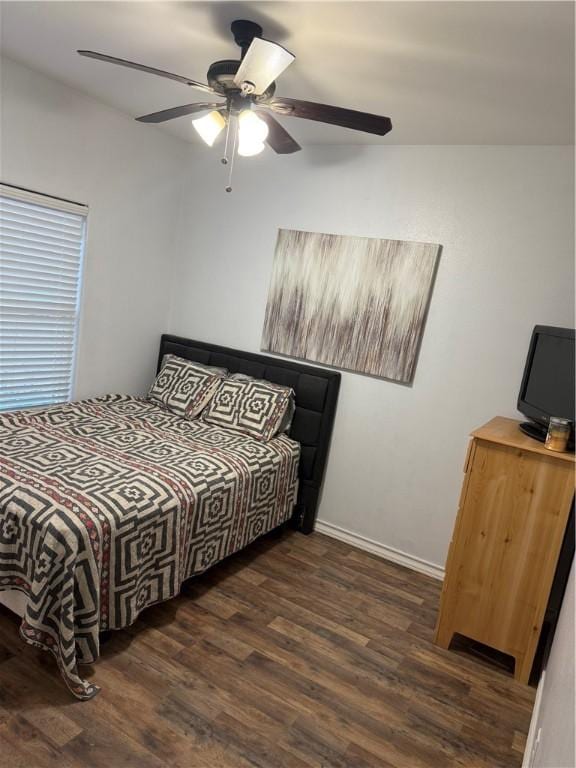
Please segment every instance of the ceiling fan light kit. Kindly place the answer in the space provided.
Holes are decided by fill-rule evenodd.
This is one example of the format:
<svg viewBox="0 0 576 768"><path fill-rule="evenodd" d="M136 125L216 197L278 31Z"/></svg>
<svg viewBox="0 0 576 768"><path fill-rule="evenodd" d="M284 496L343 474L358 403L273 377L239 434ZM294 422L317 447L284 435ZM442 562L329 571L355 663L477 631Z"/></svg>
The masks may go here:
<svg viewBox="0 0 576 768"><path fill-rule="evenodd" d="M382 136L391 131L392 123L388 117L295 99L275 97L276 80L296 58L281 45L262 38L262 28L256 23L245 20L237 20L230 24L234 39L241 50L241 59L216 61L208 68L207 85L190 78L126 60L87 50L77 50L80 55L177 81L218 98L224 98L225 102L198 102L164 110L135 118L140 122L159 123L185 116L208 113L192 120L192 124L205 143L212 147L226 127L226 139L223 163L228 165L231 146L229 181L226 190L231 192L231 178L234 154L249 157L263 152L266 144L278 154L289 154L299 151L301 147L271 113L321 122Z"/></svg>
<svg viewBox="0 0 576 768"><path fill-rule="evenodd" d="M222 131L226 126L226 121L219 111L213 111L201 117L192 120L192 124L199 135L208 146L212 146Z"/></svg>
<svg viewBox="0 0 576 768"><path fill-rule="evenodd" d="M242 156L252 156L259 153L264 150L264 143L268 137L269 131L268 125L261 119L250 109L245 109L240 112L238 118L238 154Z"/></svg>

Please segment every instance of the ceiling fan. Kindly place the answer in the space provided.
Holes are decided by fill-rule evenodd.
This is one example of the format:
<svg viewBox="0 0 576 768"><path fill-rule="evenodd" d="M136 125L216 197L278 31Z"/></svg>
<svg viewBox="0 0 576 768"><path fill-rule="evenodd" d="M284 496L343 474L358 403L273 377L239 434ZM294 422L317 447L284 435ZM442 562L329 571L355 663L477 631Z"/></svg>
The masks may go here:
<svg viewBox="0 0 576 768"><path fill-rule="evenodd" d="M207 70L207 84L159 69L92 51L78 50L79 55L145 72L177 81L225 101L192 103L156 112L136 118L139 122L160 123L184 116L208 113L192 121L194 127L206 143L211 146L226 128L226 137L223 163L227 164L229 152L233 161L235 154L250 156L260 153L267 143L277 154L288 154L299 151L301 147L275 118L272 113L284 116L302 118L383 136L391 130L392 124L388 117L290 98L275 97L276 79L294 60L295 56L279 44L263 39L261 26L248 20L236 20L230 25L235 42L241 49L241 59L216 61Z"/></svg>

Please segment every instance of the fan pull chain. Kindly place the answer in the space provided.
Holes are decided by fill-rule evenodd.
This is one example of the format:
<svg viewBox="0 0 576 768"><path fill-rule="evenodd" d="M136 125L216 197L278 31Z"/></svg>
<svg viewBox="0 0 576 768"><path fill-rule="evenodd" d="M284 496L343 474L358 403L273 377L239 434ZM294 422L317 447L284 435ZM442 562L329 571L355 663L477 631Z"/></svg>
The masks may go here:
<svg viewBox="0 0 576 768"><path fill-rule="evenodd" d="M236 149L238 133L238 127L236 121L233 130L233 143L232 148L231 159L229 165L228 186L225 188L228 193L232 192L232 177L234 166L234 162L236 154Z"/></svg>
<svg viewBox="0 0 576 768"><path fill-rule="evenodd" d="M228 104L226 115L226 130L225 137L224 154L220 161L224 165L228 165L228 159L229 139L231 127L231 108Z"/></svg>

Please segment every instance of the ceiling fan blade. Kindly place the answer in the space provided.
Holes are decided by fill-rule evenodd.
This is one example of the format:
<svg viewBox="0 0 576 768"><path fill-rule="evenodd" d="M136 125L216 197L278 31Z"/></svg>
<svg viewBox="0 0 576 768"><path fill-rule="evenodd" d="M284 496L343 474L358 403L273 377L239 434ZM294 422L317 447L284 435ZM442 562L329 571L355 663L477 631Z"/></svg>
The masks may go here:
<svg viewBox="0 0 576 768"><path fill-rule="evenodd" d="M255 110L260 118L264 120L268 126L269 132L265 142L278 154L290 154L301 150L301 147L275 118L271 114L259 110Z"/></svg>
<svg viewBox="0 0 576 768"><path fill-rule="evenodd" d="M138 121L146 123L160 123L184 116L206 111L218 110L226 105L219 103L193 103L167 109L135 118Z"/></svg>
<svg viewBox="0 0 576 768"><path fill-rule="evenodd" d="M207 85L186 77L155 68L108 55L86 50L79 50L76 52L82 56L145 72L177 81L200 90L213 94L215 93L214 89Z"/></svg>
<svg viewBox="0 0 576 768"><path fill-rule="evenodd" d="M392 129L392 124L390 118L363 112L311 102L288 98L275 98L263 104L279 114L321 122L378 135L384 135Z"/></svg>
<svg viewBox="0 0 576 768"><path fill-rule="evenodd" d="M264 93L269 86L294 60L295 56L278 44L261 38L255 37L252 41L242 61L234 78L234 84L241 88L243 83L249 83L253 88L252 92L258 95Z"/></svg>

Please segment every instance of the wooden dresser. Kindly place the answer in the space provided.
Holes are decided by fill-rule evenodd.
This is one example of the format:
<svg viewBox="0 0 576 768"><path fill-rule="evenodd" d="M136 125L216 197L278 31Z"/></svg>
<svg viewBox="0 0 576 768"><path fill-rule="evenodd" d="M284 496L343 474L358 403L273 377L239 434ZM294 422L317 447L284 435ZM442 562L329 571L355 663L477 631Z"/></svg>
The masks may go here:
<svg viewBox="0 0 576 768"><path fill-rule="evenodd" d="M448 648L455 632L511 655L515 660L515 679L528 682L564 534L574 495L576 462L573 454L550 452L540 443L523 434L515 420L498 417L473 432L464 468L465 475L460 498L459 509L447 560L435 641L441 647Z"/></svg>

